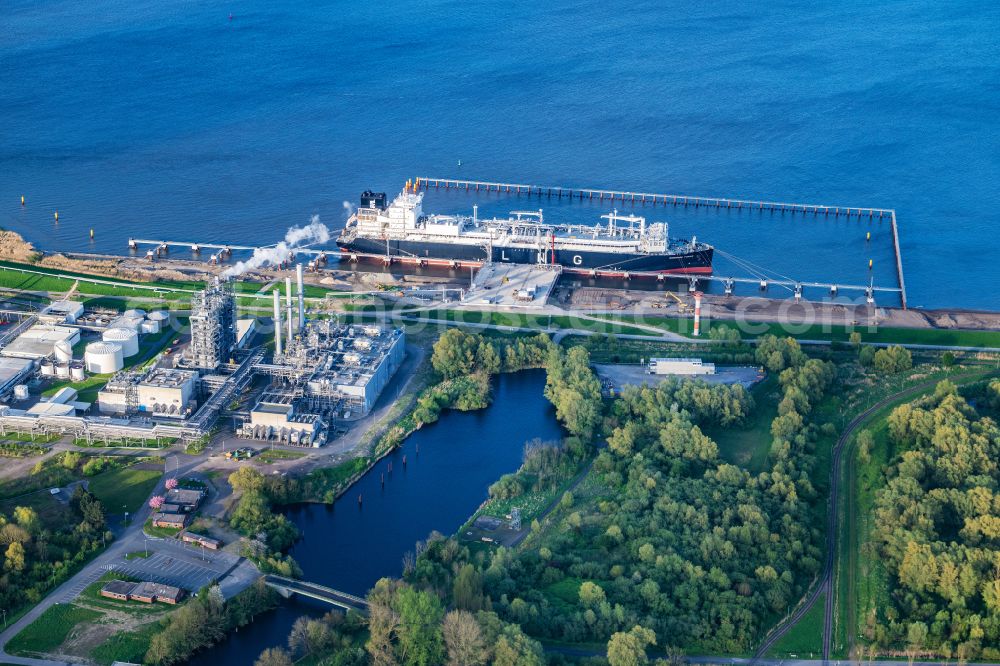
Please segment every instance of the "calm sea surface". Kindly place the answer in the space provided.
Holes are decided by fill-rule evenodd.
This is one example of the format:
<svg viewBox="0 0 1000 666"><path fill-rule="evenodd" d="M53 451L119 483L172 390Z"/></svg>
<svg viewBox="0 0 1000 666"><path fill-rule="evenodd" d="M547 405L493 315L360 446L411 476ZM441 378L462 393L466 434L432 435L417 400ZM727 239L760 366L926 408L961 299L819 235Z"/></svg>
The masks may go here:
<svg viewBox="0 0 1000 666"><path fill-rule="evenodd" d="M123 252L128 236L265 244L315 213L333 227L345 220L344 203L368 187L397 191L407 177L425 175L897 208L911 305L999 307L995 286L1000 276L995 230L1000 222L1000 5L994 2L796 3L585 2L475 3L434 0L383 3L156 0L7 0L0 16L0 225L20 231L45 249ZM895 279L886 224L773 215L657 210L645 214L670 223L674 235L696 235L732 255L797 279L867 283L870 257L876 284L892 285ZM493 201L494 212L544 206L549 219L593 221L608 207ZM435 193L426 202L434 210L469 210L472 199ZM737 273L720 258L719 272Z"/></svg>

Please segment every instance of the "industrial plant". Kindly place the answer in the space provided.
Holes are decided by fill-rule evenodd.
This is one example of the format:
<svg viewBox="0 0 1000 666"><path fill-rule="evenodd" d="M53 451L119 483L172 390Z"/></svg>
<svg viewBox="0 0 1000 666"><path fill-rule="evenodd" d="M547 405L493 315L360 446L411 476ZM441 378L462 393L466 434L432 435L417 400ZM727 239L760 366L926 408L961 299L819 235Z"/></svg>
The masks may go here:
<svg viewBox="0 0 1000 666"><path fill-rule="evenodd" d="M287 277L283 302L279 288L273 291L274 352L266 347L270 335L259 335L256 317L239 318L233 281L216 279L192 297L188 333L168 312L133 310L117 312L69 301L57 301L36 314L27 314L0 337L0 434L12 431L39 435L64 434L88 441L163 440L190 442L206 438L222 415L231 418L236 436L294 446L320 447L328 441L332 429L368 414L406 356L403 330L370 325L346 325L330 319L306 319L302 264L297 265L297 291ZM85 388L89 401L79 399Z"/></svg>

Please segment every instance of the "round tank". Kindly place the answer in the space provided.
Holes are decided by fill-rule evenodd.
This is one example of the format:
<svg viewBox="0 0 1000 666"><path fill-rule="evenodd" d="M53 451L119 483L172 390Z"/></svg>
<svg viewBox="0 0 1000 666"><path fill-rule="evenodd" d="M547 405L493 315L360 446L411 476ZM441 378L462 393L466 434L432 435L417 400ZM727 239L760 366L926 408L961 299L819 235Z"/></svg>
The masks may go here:
<svg viewBox="0 0 1000 666"><path fill-rule="evenodd" d="M54 355L57 362L61 362L71 361L73 354L72 346L68 341L62 340L54 344Z"/></svg>
<svg viewBox="0 0 1000 666"><path fill-rule="evenodd" d="M103 341L117 344L121 346L123 358L128 358L138 353L139 349L138 335L134 330L123 328L112 328L105 331L102 337Z"/></svg>
<svg viewBox="0 0 1000 666"><path fill-rule="evenodd" d="M55 367L53 362L49 359L43 359L40 363L40 371L43 376L55 376Z"/></svg>
<svg viewBox="0 0 1000 666"><path fill-rule="evenodd" d="M154 334L160 332L160 322L157 320L144 320L141 325L140 332L143 334Z"/></svg>
<svg viewBox="0 0 1000 666"><path fill-rule="evenodd" d="M79 361L70 362L70 379L75 382L85 380L85 368L83 363Z"/></svg>
<svg viewBox="0 0 1000 666"><path fill-rule="evenodd" d="M61 378L69 378L70 374L69 365L67 362L57 362L55 365L55 373L56 377Z"/></svg>
<svg viewBox="0 0 1000 666"><path fill-rule="evenodd" d="M122 346L113 342L95 342L87 345L84 357L86 368L89 372L96 374L110 374L123 368L123 361Z"/></svg>
<svg viewBox="0 0 1000 666"><path fill-rule="evenodd" d="M133 318L146 318L146 311L139 309L129 309L123 313L122 317Z"/></svg>
<svg viewBox="0 0 1000 666"><path fill-rule="evenodd" d="M166 311L161 310L159 311L155 311L149 312L146 316L147 319L151 321L157 321L161 323L161 324L166 321L170 318L170 314Z"/></svg>

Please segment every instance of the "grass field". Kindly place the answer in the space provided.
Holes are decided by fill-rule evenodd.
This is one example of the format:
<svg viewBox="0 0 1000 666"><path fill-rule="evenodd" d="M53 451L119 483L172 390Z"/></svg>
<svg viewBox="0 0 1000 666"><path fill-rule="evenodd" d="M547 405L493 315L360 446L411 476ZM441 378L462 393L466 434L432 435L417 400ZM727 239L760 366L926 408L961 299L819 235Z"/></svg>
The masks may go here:
<svg viewBox="0 0 1000 666"><path fill-rule="evenodd" d="M754 474L765 470L772 440L770 430L772 422L777 415L777 404L780 398L777 376L772 373L751 390L756 404L747 424L740 428L703 427L705 434L715 441L718 446L720 456L726 461L744 468Z"/></svg>
<svg viewBox="0 0 1000 666"><path fill-rule="evenodd" d="M307 454L297 451L291 451L280 449L267 449L253 458L252 461L258 464L271 464L278 461L295 460L303 457Z"/></svg>
<svg viewBox="0 0 1000 666"><path fill-rule="evenodd" d="M814 605L787 634L775 644L766 656L773 658L794 658L807 659L820 657L822 653L822 634L824 614L825 594L819 596Z"/></svg>
<svg viewBox="0 0 1000 666"><path fill-rule="evenodd" d="M152 524L152 517L145 522L142 530L149 536L161 538L173 538L182 530L177 528L155 527Z"/></svg>
<svg viewBox="0 0 1000 666"><path fill-rule="evenodd" d="M751 339L767 334L773 334L780 337L790 336L798 339L848 342L852 331L860 331L863 342L925 344L934 345L1000 348L1000 331L988 331L953 329L933 329L881 327L870 333L866 327L828 326L820 324L805 326L785 325L773 323L748 322L741 331L743 339ZM680 317L599 315L603 318L627 324L636 323L653 326L671 332L687 336L691 335L692 319ZM717 318L703 323L702 337L706 337L712 328L718 326L736 327L736 322Z"/></svg>
<svg viewBox="0 0 1000 666"><path fill-rule="evenodd" d="M89 657L102 666L109 666L116 662L139 664L143 663L144 657L149 648L153 636L160 631L159 623L154 621L144 625L132 631L125 631L114 634L106 641L92 650Z"/></svg>
<svg viewBox="0 0 1000 666"><path fill-rule="evenodd" d="M90 491L100 499L109 513L118 513L124 511L134 513L149 497L163 473L161 470L136 469L133 466L119 470L114 470L100 474L90 479L88 486Z"/></svg>
<svg viewBox="0 0 1000 666"><path fill-rule="evenodd" d="M13 638L6 646L7 651L14 654L25 655L36 653L47 653L59 647L79 623L97 620L101 615L99 612L71 604L62 604L49 607L45 612Z"/></svg>

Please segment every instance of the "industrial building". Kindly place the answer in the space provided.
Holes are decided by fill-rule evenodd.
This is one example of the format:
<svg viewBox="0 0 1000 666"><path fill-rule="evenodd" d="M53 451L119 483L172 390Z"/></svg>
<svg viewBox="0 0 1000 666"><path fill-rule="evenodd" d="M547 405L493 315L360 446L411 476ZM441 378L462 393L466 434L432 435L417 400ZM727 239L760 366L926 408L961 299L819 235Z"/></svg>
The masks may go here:
<svg viewBox="0 0 1000 666"><path fill-rule="evenodd" d="M80 330L74 327L37 323L27 329L0 351L0 355L37 360L54 355L56 343L67 342L71 347L80 341Z"/></svg>
<svg viewBox="0 0 1000 666"><path fill-rule="evenodd" d="M105 388L98 393L98 403L101 413L122 414L136 412L163 418L185 418L193 412L196 406L195 394L198 380L198 373L194 371L164 368L154 368L146 374L140 376L133 381L126 381L124 377L119 381L111 380ZM130 410L129 397L134 392L135 407Z"/></svg>
<svg viewBox="0 0 1000 666"><path fill-rule="evenodd" d="M648 368L649 374L662 375L714 375L716 371L715 364L711 363L704 363L701 359L691 358L653 358L649 360Z"/></svg>
<svg viewBox="0 0 1000 666"><path fill-rule="evenodd" d="M232 282L222 282L217 280L203 291L195 294L192 299L190 322L191 330L191 343L185 360L192 367L213 371L230 358L230 353L236 345L236 306Z"/></svg>

